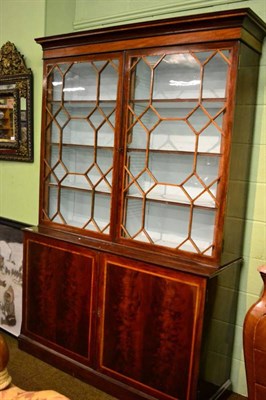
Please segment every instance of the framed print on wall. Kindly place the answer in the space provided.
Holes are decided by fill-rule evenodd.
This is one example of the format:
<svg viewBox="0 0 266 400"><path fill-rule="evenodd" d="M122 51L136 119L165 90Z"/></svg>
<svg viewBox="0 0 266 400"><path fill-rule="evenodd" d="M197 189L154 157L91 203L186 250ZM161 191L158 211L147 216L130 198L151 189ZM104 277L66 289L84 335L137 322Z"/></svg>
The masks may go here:
<svg viewBox="0 0 266 400"><path fill-rule="evenodd" d="M15 336L20 334L22 315L22 266L23 256L22 233L21 229L26 226L25 225L12 221L0 218L0 328L7 331Z"/></svg>

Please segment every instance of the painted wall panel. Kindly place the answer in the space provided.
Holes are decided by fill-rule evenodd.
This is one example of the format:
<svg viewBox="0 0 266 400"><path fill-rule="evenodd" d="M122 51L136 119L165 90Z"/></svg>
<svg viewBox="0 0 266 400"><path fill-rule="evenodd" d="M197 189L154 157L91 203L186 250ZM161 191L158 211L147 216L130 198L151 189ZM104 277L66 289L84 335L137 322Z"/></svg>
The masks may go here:
<svg viewBox="0 0 266 400"><path fill-rule="evenodd" d="M32 69L34 82L34 129L33 133L34 137L34 163L29 163L4 161L0 161L0 216L10 219L31 224L36 224L38 220L39 171L40 125L41 96L42 80L42 51L33 39L44 34L45 0L29 0L25 1L15 0L0 0L0 44L1 46L8 41L14 43L20 53L23 54L27 67Z"/></svg>

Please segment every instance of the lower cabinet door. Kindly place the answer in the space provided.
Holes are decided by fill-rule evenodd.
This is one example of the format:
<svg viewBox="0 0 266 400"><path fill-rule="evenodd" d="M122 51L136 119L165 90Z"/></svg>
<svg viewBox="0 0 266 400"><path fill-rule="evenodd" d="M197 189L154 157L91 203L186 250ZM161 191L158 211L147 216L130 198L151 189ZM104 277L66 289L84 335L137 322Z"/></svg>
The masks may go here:
<svg viewBox="0 0 266 400"><path fill-rule="evenodd" d="M171 270L166 270L157 266L134 261L114 256L103 255L101 265L101 299L102 303L98 336L99 340L98 347L99 353L98 368L101 372L159 399L168 399L191 400L196 398L196 391L198 375L201 337L206 288L205 278Z"/></svg>
<svg viewBox="0 0 266 400"><path fill-rule="evenodd" d="M91 364L91 352L93 336L94 317L94 284L95 280L96 256L94 252L62 241L44 237L39 235L27 233L24 242L25 259L24 263L24 309L22 333L28 337L60 353L87 364Z"/></svg>

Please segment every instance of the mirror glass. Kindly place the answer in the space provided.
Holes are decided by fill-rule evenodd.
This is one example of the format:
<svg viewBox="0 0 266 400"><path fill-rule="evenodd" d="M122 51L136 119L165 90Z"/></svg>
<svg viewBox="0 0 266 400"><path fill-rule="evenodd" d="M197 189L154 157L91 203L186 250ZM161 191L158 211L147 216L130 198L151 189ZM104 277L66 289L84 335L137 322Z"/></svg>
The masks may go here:
<svg viewBox="0 0 266 400"><path fill-rule="evenodd" d="M0 141L7 143L12 143L16 141L18 135L16 123L16 118L15 120L14 115L17 111L17 101L16 97L13 92L5 91L0 89Z"/></svg>

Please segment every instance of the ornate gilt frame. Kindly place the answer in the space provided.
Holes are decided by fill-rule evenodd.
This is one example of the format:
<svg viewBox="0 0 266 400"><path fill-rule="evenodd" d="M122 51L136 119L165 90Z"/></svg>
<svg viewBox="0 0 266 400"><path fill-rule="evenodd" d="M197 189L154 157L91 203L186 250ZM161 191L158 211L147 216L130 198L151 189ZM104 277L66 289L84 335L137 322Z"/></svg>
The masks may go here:
<svg viewBox="0 0 266 400"><path fill-rule="evenodd" d="M27 68L22 55L17 50L14 44L9 41L1 47L0 52L0 160L24 161L33 162L33 103L32 99L33 95L33 82L31 69ZM8 108L11 109L8 119L4 111ZM6 126L8 120L8 129Z"/></svg>

